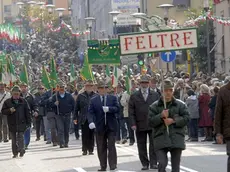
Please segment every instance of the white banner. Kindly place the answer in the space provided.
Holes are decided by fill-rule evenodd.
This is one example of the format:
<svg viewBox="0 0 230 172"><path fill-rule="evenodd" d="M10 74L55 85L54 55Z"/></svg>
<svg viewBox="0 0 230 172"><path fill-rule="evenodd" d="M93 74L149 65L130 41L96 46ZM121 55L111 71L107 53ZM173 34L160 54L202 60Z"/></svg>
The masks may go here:
<svg viewBox="0 0 230 172"><path fill-rule="evenodd" d="M195 28L190 28L192 29L171 30L155 32L141 33L132 34L124 35L119 35L120 43L121 55L136 54L152 52L161 52L175 50L188 49L195 48L198 46L197 35L197 29Z"/></svg>
<svg viewBox="0 0 230 172"><path fill-rule="evenodd" d="M129 14L137 13L138 12L138 8L140 8L140 0L111 0L112 2L112 9L115 10L122 12L122 13L118 15L118 19L117 24L118 26L131 25L136 25L136 19Z"/></svg>

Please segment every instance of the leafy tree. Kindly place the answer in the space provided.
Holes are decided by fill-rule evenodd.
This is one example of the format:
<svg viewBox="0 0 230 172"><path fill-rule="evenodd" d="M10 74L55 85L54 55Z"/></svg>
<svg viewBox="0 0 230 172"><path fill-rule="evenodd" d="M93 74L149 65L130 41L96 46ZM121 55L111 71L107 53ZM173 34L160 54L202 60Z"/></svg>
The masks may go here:
<svg viewBox="0 0 230 172"><path fill-rule="evenodd" d="M197 23L198 35L198 47L195 49L191 50L192 58L192 62L193 64L196 63L201 71L205 73L209 72L208 71L207 46L207 41L206 20L202 21L200 21ZM209 40L210 50L215 44L215 39L214 41L215 36L213 22L214 21L210 20L208 21L209 27L209 33L208 31L209 36ZM195 19L199 16L204 14L203 10L201 8L199 9L189 9L186 13L187 16L189 20ZM213 72L215 69L215 60L214 53L213 51L210 55L211 61L211 71Z"/></svg>

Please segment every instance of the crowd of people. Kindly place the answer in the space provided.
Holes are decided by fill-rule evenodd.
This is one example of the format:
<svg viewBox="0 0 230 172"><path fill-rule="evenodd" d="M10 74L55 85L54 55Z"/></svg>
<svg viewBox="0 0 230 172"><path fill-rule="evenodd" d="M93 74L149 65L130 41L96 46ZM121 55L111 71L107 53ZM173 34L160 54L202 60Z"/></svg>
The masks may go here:
<svg viewBox="0 0 230 172"><path fill-rule="evenodd" d="M165 172L168 162L167 152L171 153L172 172L180 172L180 161L182 152L185 148L185 140L186 132L188 136L187 142L198 142L200 137L204 137L202 141L214 141L214 143L219 144L226 142L228 155L230 155L229 126L228 113L229 105L227 97L229 90L230 77L223 78L209 78L205 75L200 73L190 77L189 74L181 72L169 73L165 75L163 81L158 73L140 74L138 70L134 67L132 71L131 89L128 90L126 80L127 67L123 66L123 73L120 77L116 88L105 82L105 78L101 80L102 73L96 80L87 80L77 84L76 88L70 84L61 82L57 84L57 88L46 90L42 84L37 85L37 94L31 94L28 85L20 82L19 86L15 85L11 90L7 89L5 83L0 83L0 106L1 110L0 121L1 128L0 137L0 141L8 142L11 138L13 158L23 157L25 152L29 147L32 126L36 131L36 141L40 140L43 133L46 144L50 144L64 148L68 148L69 138L69 133L74 133L77 140L80 138L79 130L81 130L82 151L82 155L94 155L95 139L97 146L97 152L101 168L97 171L106 171L107 167L107 157L110 170L115 170L117 167L117 159L116 144L124 144L128 143L132 147L136 141L139 154L139 158L142 165L142 170L156 169L160 172ZM149 157L147 149L147 140L149 140ZM228 163L228 170L230 170L230 157Z"/></svg>

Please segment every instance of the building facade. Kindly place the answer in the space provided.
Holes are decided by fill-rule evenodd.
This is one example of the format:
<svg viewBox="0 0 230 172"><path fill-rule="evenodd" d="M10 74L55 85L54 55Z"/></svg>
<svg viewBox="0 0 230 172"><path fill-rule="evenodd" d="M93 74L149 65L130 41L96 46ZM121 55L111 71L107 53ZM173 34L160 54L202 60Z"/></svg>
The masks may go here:
<svg viewBox="0 0 230 172"><path fill-rule="evenodd" d="M228 47L230 44L230 28L229 26L225 26L216 22L215 25L216 43L218 43L218 44L215 49L215 68L216 72L224 72L228 74L230 73L230 50ZM228 19L229 21L230 17L230 1L228 0L222 0L220 3L215 5L215 16L223 17Z"/></svg>
<svg viewBox="0 0 230 172"><path fill-rule="evenodd" d="M169 10L169 18L175 20L180 24L183 24L187 19L186 14L185 16L185 11L189 9L189 8L196 9L203 8L203 0L155 0L151 1L147 0L142 0L142 4L143 3L145 7L144 11L147 15L151 16L153 15L157 15L163 18L164 17L164 13L163 9L157 8L159 5L164 4L172 4L175 6Z"/></svg>

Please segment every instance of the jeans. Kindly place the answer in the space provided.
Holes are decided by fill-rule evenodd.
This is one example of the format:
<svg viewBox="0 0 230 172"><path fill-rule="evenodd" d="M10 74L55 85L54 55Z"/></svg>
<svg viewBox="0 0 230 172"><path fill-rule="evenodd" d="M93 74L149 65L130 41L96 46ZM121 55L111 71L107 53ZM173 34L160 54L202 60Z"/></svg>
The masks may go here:
<svg viewBox="0 0 230 172"><path fill-rule="evenodd" d="M158 172L166 172L166 168L168 164L168 160L167 153L170 152L171 156L171 164L172 168L171 172L180 172L180 163L182 151L182 149L170 149L170 150L166 148L167 149L162 149L157 151L157 156L159 164L158 167Z"/></svg>
<svg viewBox="0 0 230 172"><path fill-rule="evenodd" d="M45 139L49 142L51 142L51 131L50 126L48 121L47 116L43 116L44 129L46 138Z"/></svg>
<svg viewBox="0 0 230 172"><path fill-rule="evenodd" d="M53 112L47 112L47 114L48 126L50 127L51 135L52 142L55 144L58 143L57 130L58 129L57 124L57 115Z"/></svg>
<svg viewBox="0 0 230 172"><path fill-rule="evenodd" d="M10 132L12 141L12 151L13 155L18 155L18 153L24 153L25 149L24 151L24 143L23 141L24 137L23 139L24 135L23 137L24 133L22 132Z"/></svg>
<svg viewBox="0 0 230 172"><path fill-rule="evenodd" d="M7 140L8 136L8 132L9 134L8 129L7 116L5 115L0 114L0 141L5 140L3 141Z"/></svg>
<svg viewBox="0 0 230 172"><path fill-rule="evenodd" d="M119 141L123 139L123 140L127 139L127 132L128 134L127 130L126 125L125 126L126 122L124 118L120 118L122 119L117 119L118 122L116 123L118 124L117 131L116 140Z"/></svg>
<svg viewBox="0 0 230 172"><path fill-rule="evenodd" d="M69 140L69 136L70 122L70 118L71 120L70 114L64 114L60 115L57 115L57 120L58 134L60 145L68 144Z"/></svg>
<svg viewBox="0 0 230 172"><path fill-rule="evenodd" d="M27 128L25 132L24 133L24 143L26 147L30 144L31 132L31 128Z"/></svg>
<svg viewBox="0 0 230 172"><path fill-rule="evenodd" d="M198 137L198 119L190 119L189 124L189 136L190 138L194 138L197 139Z"/></svg>

